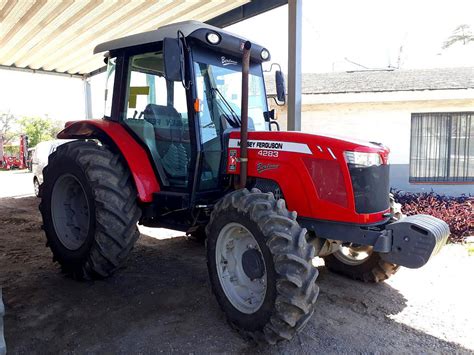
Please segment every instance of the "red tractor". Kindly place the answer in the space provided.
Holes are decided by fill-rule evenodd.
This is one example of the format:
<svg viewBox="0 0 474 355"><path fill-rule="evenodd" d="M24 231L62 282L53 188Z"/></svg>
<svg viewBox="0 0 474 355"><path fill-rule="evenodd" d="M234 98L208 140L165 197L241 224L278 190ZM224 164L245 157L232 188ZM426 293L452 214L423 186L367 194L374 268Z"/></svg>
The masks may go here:
<svg viewBox="0 0 474 355"><path fill-rule="evenodd" d="M400 266L415 268L423 266L445 243L449 233L448 225L438 219L424 215L401 218L389 196L389 150L381 144L294 132L279 132L267 105L262 64L270 58L268 50L221 29L197 22L183 22L101 44L95 48L95 53L106 52L107 72L105 115L104 119L69 122L58 137L77 140L57 147L45 168L40 209L49 246L65 272L78 279L104 278L109 276L123 264L139 235L137 224L175 229L206 239L208 271L213 290L230 323L244 334L271 343L290 338L303 327L313 313L319 289L316 283L318 272L311 262L315 256L323 257L328 268L352 278L370 282L383 281L395 273ZM277 85L279 97L284 98L284 85ZM276 72L277 82L281 84L282 72Z"/></svg>

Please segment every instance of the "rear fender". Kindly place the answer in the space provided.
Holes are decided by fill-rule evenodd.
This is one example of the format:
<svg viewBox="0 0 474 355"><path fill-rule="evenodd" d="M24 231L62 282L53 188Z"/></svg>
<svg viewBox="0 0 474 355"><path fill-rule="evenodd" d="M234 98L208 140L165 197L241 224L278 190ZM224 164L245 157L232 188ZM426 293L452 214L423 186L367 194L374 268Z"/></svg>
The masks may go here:
<svg viewBox="0 0 474 355"><path fill-rule="evenodd" d="M115 122L103 120L84 120L80 121L67 122L65 129L58 133L57 137L61 139L97 139L103 143L108 144L112 144L118 149L125 160L132 174L135 185L138 193L138 197L141 202L152 202L153 194L160 191L160 187L146 150L139 144L121 124Z"/></svg>

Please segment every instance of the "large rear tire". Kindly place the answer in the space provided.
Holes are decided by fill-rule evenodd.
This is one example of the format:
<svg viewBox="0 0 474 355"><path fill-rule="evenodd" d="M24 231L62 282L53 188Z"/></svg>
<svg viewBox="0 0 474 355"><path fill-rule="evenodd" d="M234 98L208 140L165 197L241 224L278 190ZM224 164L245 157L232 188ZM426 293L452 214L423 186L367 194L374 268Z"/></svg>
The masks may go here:
<svg viewBox="0 0 474 355"><path fill-rule="evenodd" d="M250 191L244 189L230 193L216 204L207 227L207 258L209 274L213 291L230 324L243 334L259 342L275 343L285 339L291 339L307 322L313 313L319 289L315 282L319 271L310 263L315 254L314 247L306 242L306 230L300 227L296 220L296 213L286 210L284 199L276 200L272 193L263 193L256 189Z"/></svg>
<svg viewBox="0 0 474 355"><path fill-rule="evenodd" d="M339 250L329 255L324 257L325 265L329 270L355 280L366 282L376 283L384 281L393 275L398 271L399 267L398 265L386 262L380 257L379 253L373 251L371 247L363 247L341 246Z"/></svg>
<svg viewBox="0 0 474 355"><path fill-rule="evenodd" d="M47 239L47 245L51 248L54 260L62 266L63 271L77 279L106 278L123 264L139 235L137 224L141 212L136 202L137 194L128 169L119 154L115 154L107 148L90 141L75 141L60 146L52 153L44 170L44 181L41 187L41 198L40 209L43 219L43 226Z"/></svg>

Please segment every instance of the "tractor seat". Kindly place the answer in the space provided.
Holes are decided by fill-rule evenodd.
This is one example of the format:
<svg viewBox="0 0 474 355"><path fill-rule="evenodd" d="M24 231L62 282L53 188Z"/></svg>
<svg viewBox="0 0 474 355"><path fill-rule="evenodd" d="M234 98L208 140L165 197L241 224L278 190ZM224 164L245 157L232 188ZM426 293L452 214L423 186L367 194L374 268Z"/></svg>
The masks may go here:
<svg viewBox="0 0 474 355"><path fill-rule="evenodd" d="M148 104L143 112L145 121L146 121L153 125L158 149L161 157L166 154L171 143L178 143L182 142L183 134L183 123L181 115L178 112L173 106L167 106L152 104Z"/></svg>
<svg viewBox="0 0 474 355"><path fill-rule="evenodd" d="M174 107L153 104L149 104L145 107L144 114L144 119L154 126L158 140L180 141L182 136L183 126L182 117Z"/></svg>
<svg viewBox="0 0 474 355"><path fill-rule="evenodd" d="M155 125L158 119L162 118L179 119L181 118L181 116L176 109L172 106L166 105L149 104L145 107L144 114L144 118L149 122Z"/></svg>
<svg viewBox="0 0 474 355"><path fill-rule="evenodd" d="M174 107L153 104L149 104L145 107L144 114L144 119L148 122L153 125L156 138L156 145L158 152L161 157L161 163L169 179L185 179L188 174L189 155L188 157L189 142L183 139L184 126L182 117Z"/></svg>

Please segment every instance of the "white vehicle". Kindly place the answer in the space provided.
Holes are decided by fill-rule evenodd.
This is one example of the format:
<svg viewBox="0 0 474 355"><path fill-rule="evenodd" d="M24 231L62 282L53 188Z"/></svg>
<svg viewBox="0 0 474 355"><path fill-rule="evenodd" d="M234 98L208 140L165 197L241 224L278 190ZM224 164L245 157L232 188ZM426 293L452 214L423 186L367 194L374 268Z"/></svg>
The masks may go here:
<svg viewBox="0 0 474 355"><path fill-rule="evenodd" d="M43 171L44 167L48 164L48 159L50 154L54 152L58 146L73 140L61 139L63 140L53 140L41 142L37 144L34 150L31 163L33 175L33 182L35 195L38 197L40 196L40 186L43 182Z"/></svg>

